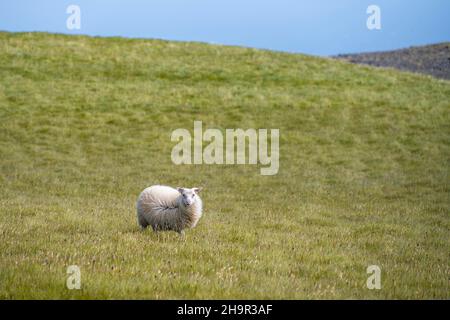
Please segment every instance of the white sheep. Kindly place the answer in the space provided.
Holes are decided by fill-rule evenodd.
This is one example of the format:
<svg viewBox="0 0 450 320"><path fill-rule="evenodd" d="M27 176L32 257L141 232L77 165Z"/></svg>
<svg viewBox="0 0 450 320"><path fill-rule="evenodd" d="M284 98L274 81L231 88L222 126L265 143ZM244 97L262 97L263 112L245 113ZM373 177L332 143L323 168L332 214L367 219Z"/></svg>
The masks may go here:
<svg viewBox="0 0 450 320"><path fill-rule="evenodd" d="M202 215L202 201L198 194L202 188L179 188L175 189L171 187L159 185L154 185L143 190L140 195L137 202L137 218L139 226L144 230L149 224L155 231L172 230L184 235L184 229L195 227Z"/></svg>

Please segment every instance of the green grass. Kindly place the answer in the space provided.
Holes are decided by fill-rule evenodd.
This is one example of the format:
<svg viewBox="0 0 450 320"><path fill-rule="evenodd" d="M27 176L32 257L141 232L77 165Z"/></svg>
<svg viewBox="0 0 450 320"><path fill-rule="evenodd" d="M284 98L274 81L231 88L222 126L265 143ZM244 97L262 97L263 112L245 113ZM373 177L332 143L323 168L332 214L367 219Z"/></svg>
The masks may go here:
<svg viewBox="0 0 450 320"><path fill-rule="evenodd" d="M450 82L419 75L354 65L329 59L251 49L191 43L57 35L40 33L0 33L0 298L280 298L284 299L349 298L377 299L392 298L449 298L450 250ZM192 130L194 120L202 120L204 128L280 128L280 170L276 176L261 176L257 167L250 165L172 165L170 133L178 127ZM175 232L157 233L138 230L135 215L135 201L143 188L157 183L175 186L203 186L204 215L196 229L187 231L185 242ZM382 290L368 290L366 268L374 263L382 269ZM82 290L66 289L67 266L79 265L82 276Z"/></svg>

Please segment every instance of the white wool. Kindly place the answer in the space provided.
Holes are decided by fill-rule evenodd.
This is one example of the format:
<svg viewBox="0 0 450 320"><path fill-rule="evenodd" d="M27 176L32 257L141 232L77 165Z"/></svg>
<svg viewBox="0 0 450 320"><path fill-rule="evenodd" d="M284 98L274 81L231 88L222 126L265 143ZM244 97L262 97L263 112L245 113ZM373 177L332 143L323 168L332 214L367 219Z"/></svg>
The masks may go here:
<svg viewBox="0 0 450 320"><path fill-rule="evenodd" d="M195 227L202 215L202 202L197 193L194 202L188 206L184 205L182 194L178 190L171 187L159 185L154 185L143 190L138 199L137 204L137 217L138 223L141 228L145 228L150 225L154 231L165 230L171 230L182 233L183 229Z"/></svg>

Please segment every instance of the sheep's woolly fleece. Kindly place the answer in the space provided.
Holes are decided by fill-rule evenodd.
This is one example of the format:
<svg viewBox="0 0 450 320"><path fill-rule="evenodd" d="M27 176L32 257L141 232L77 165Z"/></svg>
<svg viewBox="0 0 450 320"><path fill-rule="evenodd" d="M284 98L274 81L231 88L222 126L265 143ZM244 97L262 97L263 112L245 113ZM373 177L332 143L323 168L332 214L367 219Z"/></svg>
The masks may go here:
<svg viewBox="0 0 450 320"><path fill-rule="evenodd" d="M137 218L139 226L143 229L150 225L154 231L172 230L182 234L184 229L195 227L202 215L202 202L198 194L200 188L181 188L175 189L171 187L159 185L154 185L143 190L138 199L137 204Z"/></svg>

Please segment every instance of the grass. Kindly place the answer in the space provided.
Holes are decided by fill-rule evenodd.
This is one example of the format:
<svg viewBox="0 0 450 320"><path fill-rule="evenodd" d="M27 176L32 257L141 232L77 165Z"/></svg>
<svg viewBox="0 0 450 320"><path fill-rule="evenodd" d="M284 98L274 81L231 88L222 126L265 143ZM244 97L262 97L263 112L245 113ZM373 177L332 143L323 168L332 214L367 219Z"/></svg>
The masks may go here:
<svg viewBox="0 0 450 320"><path fill-rule="evenodd" d="M42 33L0 33L0 299L184 298L369 299L449 299L450 205L450 82L425 76L349 64L336 60L243 48L168 41L55 35ZM255 165L195 165L175 166L171 161L171 132L177 128L193 129L193 120L202 120L204 128L280 128L280 170L276 176L261 176ZM156 183L178 186L203 186L204 215L196 229L187 231L185 242L174 232L156 234L138 229L135 216L135 202L142 189ZM382 269L382 290L368 290L366 268L374 263ZM78 265L81 270L82 290L66 289L67 266Z"/></svg>

